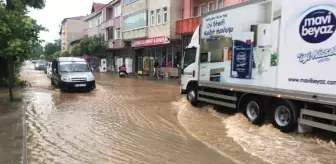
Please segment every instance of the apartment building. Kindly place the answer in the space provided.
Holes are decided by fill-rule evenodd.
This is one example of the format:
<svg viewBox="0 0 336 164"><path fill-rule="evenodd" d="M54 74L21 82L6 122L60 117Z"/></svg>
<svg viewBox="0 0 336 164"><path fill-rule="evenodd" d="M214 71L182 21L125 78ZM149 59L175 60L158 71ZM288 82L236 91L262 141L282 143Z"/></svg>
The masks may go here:
<svg viewBox="0 0 336 164"><path fill-rule="evenodd" d="M125 43L132 46L134 49L133 53L134 57L134 71L140 74L149 74L153 69L154 62L156 61L160 63L162 72L167 72L172 76L178 76L178 71L177 66L180 62L181 55L180 40L180 36L176 35L175 28L175 22L181 19L181 8L180 1L174 0L123 0L122 13L123 22L122 25L122 37Z"/></svg>
<svg viewBox="0 0 336 164"><path fill-rule="evenodd" d="M71 47L70 48L70 43L83 37L83 31L87 26L86 22L82 20L83 16L80 16L76 17L72 17L63 19L63 20L61 23L60 35L61 41L61 50L62 52L67 51L69 52Z"/></svg>
<svg viewBox="0 0 336 164"><path fill-rule="evenodd" d="M85 36L89 36L87 37L98 35L102 35L107 43L109 50L107 57L107 71L117 71L118 66L119 66L124 62L125 58L132 56L132 50L130 46L126 47L122 39L121 29L122 23L121 25L122 19L121 15L122 9L122 0L112 0L107 4L93 3L92 6L91 14L82 19L87 22L87 28L84 30ZM117 58L121 58L124 60L122 61Z"/></svg>
<svg viewBox="0 0 336 164"><path fill-rule="evenodd" d="M103 35L103 29L104 31L103 22L103 14L104 14L102 9L104 8L106 4L94 3L92 5L91 14L82 19L84 20L83 21L87 22L87 26L85 30L84 31L84 35L86 36Z"/></svg>
<svg viewBox="0 0 336 164"><path fill-rule="evenodd" d="M182 36L182 47L183 47L187 46L191 39L193 33L197 27L200 23L200 16L204 13L228 6L240 3L247 1L248 0L183 0L181 1L182 11L182 19L177 21L176 22L176 34Z"/></svg>

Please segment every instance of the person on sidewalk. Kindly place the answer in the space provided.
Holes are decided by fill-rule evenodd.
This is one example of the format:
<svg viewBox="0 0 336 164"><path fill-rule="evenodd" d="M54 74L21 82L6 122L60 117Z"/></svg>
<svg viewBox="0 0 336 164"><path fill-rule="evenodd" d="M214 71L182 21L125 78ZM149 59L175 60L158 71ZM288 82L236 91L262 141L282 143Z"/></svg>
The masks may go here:
<svg viewBox="0 0 336 164"><path fill-rule="evenodd" d="M160 66L159 62L156 60L154 64L155 74L154 75L158 78L159 78Z"/></svg>

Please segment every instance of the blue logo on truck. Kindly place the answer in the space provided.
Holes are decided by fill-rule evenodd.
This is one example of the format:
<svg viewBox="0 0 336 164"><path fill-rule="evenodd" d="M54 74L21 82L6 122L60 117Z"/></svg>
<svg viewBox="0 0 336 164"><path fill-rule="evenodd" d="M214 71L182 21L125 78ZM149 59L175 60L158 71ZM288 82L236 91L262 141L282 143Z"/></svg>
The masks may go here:
<svg viewBox="0 0 336 164"><path fill-rule="evenodd" d="M299 27L299 31L301 36L304 41L311 43L320 43L325 41L331 37L334 34L336 26L336 18L334 14L332 12L325 9L320 9L313 11L306 15L301 22Z"/></svg>

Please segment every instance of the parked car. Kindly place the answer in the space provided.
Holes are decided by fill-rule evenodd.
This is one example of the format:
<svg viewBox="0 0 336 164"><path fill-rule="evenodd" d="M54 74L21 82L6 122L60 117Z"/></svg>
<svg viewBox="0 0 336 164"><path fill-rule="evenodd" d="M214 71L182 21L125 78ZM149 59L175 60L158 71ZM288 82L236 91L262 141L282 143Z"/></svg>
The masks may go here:
<svg viewBox="0 0 336 164"><path fill-rule="evenodd" d="M50 78L51 78L52 74L52 62L48 62L46 67L47 77Z"/></svg>
<svg viewBox="0 0 336 164"><path fill-rule="evenodd" d="M55 86L60 88L61 91L74 90L84 89L90 91L91 91L96 88L95 82L95 78L92 73L92 72L87 63L84 59L76 57L59 57L61 58L54 59L52 63L51 85L55 85Z"/></svg>
<svg viewBox="0 0 336 164"><path fill-rule="evenodd" d="M45 61L39 61L37 62L36 62L35 66L35 70L44 70L46 63Z"/></svg>

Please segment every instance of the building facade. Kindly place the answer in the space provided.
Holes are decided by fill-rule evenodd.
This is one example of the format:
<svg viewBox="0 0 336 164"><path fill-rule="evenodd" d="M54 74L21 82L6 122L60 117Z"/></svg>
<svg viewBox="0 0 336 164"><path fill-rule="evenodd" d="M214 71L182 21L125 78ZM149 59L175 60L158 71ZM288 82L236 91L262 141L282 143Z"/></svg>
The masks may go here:
<svg viewBox="0 0 336 164"><path fill-rule="evenodd" d="M180 1L172 0L123 0L122 15L123 20L122 27L122 36L125 44L131 45L134 49L132 53L134 57L134 71L139 74L149 75L153 70L155 62L159 62L161 66L161 71L169 73L172 76L178 76L178 71L177 66L179 65L181 57L180 36L176 35L175 28L175 22L181 18L181 8Z"/></svg>
<svg viewBox="0 0 336 164"><path fill-rule="evenodd" d="M200 16L204 13L211 11L228 6L240 3L247 1L248 0L182 0L182 2L181 6L183 6L182 11L182 19L177 21L176 22L176 33L177 35L181 35L182 43L182 47L186 47L190 41L193 33L197 27L200 23Z"/></svg>
<svg viewBox="0 0 336 164"><path fill-rule="evenodd" d="M61 51L63 52L68 51L68 53L71 49L70 43L83 37L83 30L87 27L87 23L86 22L82 20L83 16L81 16L77 17L65 18L61 23L60 37L61 39Z"/></svg>
<svg viewBox="0 0 336 164"><path fill-rule="evenodd" d="M107 43L109 50L107 57L106 56L107 61L106 70L113 72L118 71L119 66L121 66L125 61L125 60L129 61L128 57L129 58L133 57L132 54L133 50L130 45L126 47L122 39L122 30L121 32L122 24L122 0L114 0L106 4L93 3L91 13L90 15L86 16L84 20L87 22L87 29L84 30L85 36L90 37L97 35L102 35ZM128 70L132 73L132 68Z"/></svg>
<svg viewBox="0 0 336 164"><path fill-rule="evenodd" d="M108 71L117 72L119 67L124 63L127 63L128 67L128 72L131 73L133 72L133 58L132 54L133 50L131 47L124 43L122 36L122 0L114 0L109 3L105 6L103 10L105 14L104 20L105 24L105 38L108 43L109 49L110 51L108 56L107 57L107 69Z"/></svg>

